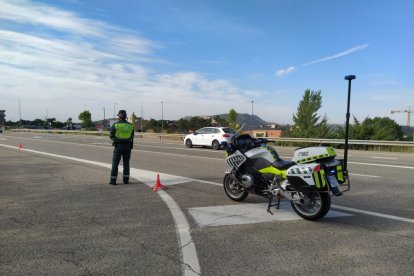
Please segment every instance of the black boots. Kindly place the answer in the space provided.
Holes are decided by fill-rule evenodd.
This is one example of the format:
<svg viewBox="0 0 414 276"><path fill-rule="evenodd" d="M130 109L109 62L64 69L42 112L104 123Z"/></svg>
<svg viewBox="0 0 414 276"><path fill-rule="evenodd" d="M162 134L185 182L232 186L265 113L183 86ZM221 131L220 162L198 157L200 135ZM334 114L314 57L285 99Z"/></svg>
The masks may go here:
<svg viewBox="0 0 414 276"><path fill-rule="evenodd" d="M123 183L125 184L129 184L129 177L124 177L123 179ZM116 185L116 179L111 179L109 183L111 185Z"/></svg>

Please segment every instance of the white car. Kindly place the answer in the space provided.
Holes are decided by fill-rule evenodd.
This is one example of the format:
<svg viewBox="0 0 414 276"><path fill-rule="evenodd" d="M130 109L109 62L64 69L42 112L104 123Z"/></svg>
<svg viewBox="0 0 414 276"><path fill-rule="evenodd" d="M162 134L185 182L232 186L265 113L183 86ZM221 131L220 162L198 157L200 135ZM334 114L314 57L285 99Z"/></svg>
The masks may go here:
<svg viewBox="0 0 414 276"><path fill-rule="evenodd" d="M198 130L191 134L186 135L184 139L184 143L189 149L193 146L209 146L216 150L221 149L221 142L229 142L230 140L236 133L233 129L226 127L205 127Z"/></svg>

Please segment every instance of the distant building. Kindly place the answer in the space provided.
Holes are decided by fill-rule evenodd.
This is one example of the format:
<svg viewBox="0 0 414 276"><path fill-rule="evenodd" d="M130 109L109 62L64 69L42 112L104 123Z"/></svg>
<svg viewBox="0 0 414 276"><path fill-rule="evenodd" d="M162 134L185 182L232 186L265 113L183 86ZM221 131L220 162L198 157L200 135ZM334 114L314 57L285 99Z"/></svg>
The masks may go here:
<svg viewBox="0 0 414 276"><path fill-rule="evenodd" d="M139 117L138 117L135 123L135 124L134 128L136 132L142 132L144 128L145 128L149 121L141 118ZM142 125L142 130L141 128Z"/></svg>
<svg viewBox="0 0 414 276"><path fill-rule="evenodd" d="M254 137L273 137L271 138L281 137L282 133L282 130L270 129L258 129L254 130L251 130L243 131L243 133L250 134Z"/></svg>

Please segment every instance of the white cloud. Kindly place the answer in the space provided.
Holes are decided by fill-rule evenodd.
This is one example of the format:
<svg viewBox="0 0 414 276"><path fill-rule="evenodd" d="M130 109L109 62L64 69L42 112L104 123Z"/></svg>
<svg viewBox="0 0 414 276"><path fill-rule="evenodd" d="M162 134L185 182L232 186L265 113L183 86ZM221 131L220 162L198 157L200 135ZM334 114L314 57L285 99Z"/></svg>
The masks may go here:
<svg viewBox="0 0 414 276"><path fill-rule="evenodd" d="M26 24L41 25L46 27L78 34L99 36L101 33L102 24L98 22L78 17L77 15L73 13L30 1L24 0L0 0L1 7L0 12L0 18L20 23Z"/></svg>
<svg viewBox="0 0 414 276"><path fill-rule="evenodd" d="M370 44L363 44L349 49L333 55L319 59L309 62L302 64L302 66L305 66L322 62L339 58L353 53L359 51L366 49L369 45Z"/></svg>
<svg viewBox="0 0 414 276"><path fill-rule="evenodd" d="M291 66L285 69L281 69L276 72L276 76L280 77L288 74L296 70L294 66Z"/></svg>
<svg viewBox="0 0 414 276"><path fill-rule="evenodd" d="M165 102L165 118L177 119L183 116L193 114L211 114L227 112L230 108L241 109L247 100L244 95L248 95L225 79L210 79L203 75L195 72L174 72L161 74L151 70L151 63L163 62L162 58L153 56L153 51L163 46L130 31L115 27L99 21L82 18L75 13L28 1L16 1L0 0L0 21L5 27L0 32L0 98L8 120L18 120L18 111L17 100L21 100L23 119L31 119L43 117L47 109L50 116L62 121L70 117L76 119L78 114L85 108L89 109L93 115L93 119L103 118L103 107L109 115L115 101L117 108L124 108L139 113L140 105L144 106L146 118L151 117L160 118L160 100ZM59 35L55 36L57 30Z"/></svg>

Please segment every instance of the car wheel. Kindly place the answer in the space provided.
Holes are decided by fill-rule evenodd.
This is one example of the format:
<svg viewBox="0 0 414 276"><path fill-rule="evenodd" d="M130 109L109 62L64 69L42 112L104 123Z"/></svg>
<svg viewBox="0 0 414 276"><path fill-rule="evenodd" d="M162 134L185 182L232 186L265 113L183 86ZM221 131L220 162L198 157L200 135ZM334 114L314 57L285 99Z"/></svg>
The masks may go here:
<svg viewBox="0 0 414 276"><path fill-rule="evenodd" d="M221 146L219 142L220 141L215 140L212 142L212 146L214 150L219 150Z"/></svg>
<svg viewBox="0 0 414 276"><path fill-rule="evenodd" d="M192 148L192 141L189 139L187 139L185 143L187 148Z"/></svg>

